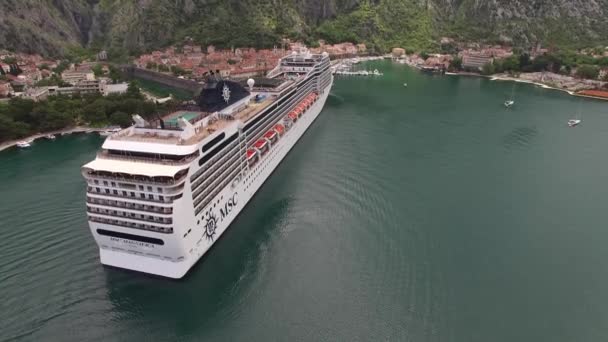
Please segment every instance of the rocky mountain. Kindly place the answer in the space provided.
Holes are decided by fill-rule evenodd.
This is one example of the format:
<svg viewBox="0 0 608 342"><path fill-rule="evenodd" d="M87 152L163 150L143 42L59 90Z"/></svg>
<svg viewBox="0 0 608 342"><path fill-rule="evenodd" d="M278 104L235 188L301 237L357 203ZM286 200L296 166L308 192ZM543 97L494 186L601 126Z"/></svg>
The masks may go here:
<svg viewBox="0 0 608 342"><path fill-rule="evenodd" d="M3 0L0 12L0 48L58 56L75 47L93 47L133 53L163 46L190 36L202 45L211 44L222 46L273 46L284 36L312 41L318 38L324 38L330 41L353 40L365 42L381 50L387 49L394 45L416 48L431 48L440 36L447 35L473 40L512 41L517 45L529 45L537 43L574 46L604 44L608 36L608 0Z"/></svg>

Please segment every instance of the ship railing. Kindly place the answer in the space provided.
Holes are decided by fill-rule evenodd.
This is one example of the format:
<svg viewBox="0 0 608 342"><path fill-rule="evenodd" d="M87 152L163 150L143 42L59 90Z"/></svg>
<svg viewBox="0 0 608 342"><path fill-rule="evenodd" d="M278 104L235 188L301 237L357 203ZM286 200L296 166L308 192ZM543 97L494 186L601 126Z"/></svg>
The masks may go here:
<svg viewBox="0 0 608 342"><path fill-rule="evenodd" d="M166 227L158 227L141 223L136 223L125 221L100 217L92 216L88 216L89 221L118 226L149 231L161 233L169 234L173 233L173 227L164 228Z"/></svg>
<svg viewBox="0 0 608 342"><path fill-rule="evenodd" d="M169 186L180 185L186 179L186 175L183 176L177 179L169 179L161 181L156 181L143 178L135 177L107 176L96 174L90 174L89 177L93 177L95 179L102 179L120 182L129 183L133 183L138 185L141 184L147 184L165 186ZM89 184L93 185L97 185L90 178Z"/></svg>
<svg viewBox="0 0 608 342"><path fill-rule="evenodd" d="M106 216L118 218L127 219L135 221L142 221L152 223L167 225L173 224L173 218L165 218L155 217L151 218L145 217L132 217L128 215L129 213L124 212L120 212L120 211L116 214L105 212L101 209L93 208L88 206L87 211L88 213ZM117 214L119 213L124 214L124 215ZM108 209L104 211L109 211Z"/></svg>
<svg viewBox="0 0 608 342"><path fill-rule="evenodd" d="M140 201L145 202L151 202L165 204L172 204L174 200L182 196L176 196L176 198L169 198L165 197L164 199L150 198L149 197L143 198L135 196L126 195L119 194L117 195L112 193L98 192L94 190L94 186L89 185L87 189L88 190L88 194L115 198L128 199Z"/></svg>
<svg viewBox="0 0 608 342"><path fill-rule="evenodd" d="M103 159L122 160L134 162L159 164L166 165L176 165L176 166L189 164L198 157L198 153L190 155L178 160L164 159L160 158L140 157L136 157L128 155L110 154L103 151L97 152L97 157Z"/></svg>
<svg viewBox="0 0 608 342"><path fill-rule="evenodd" d="M105 200L88 197L86 201L88 203L94 205L104 206L114 208L121 208L131 210L135 210L154 213L169 215L173 213L173 207L158 207L132 203L128 202L123 202L112 200Z"/></svg>

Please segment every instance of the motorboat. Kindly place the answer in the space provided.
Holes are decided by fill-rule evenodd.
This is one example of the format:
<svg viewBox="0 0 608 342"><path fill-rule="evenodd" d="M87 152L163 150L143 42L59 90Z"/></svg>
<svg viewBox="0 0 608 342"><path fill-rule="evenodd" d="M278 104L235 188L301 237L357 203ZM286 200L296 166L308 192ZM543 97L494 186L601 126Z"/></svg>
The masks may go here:
<svg viewBox="0 0 608 342"><path fill-rule="evenodd" d="M508 108L512 107L513 106L515 102L512 100L508 100L504 102L504 106Z"/></svg>
<svg viewBox="0 0 608 342"><path fill-rule="evenodd" d="M581 120L579 119L572 119L568 120L568 126L570 127L574 127L581 123Z"/></svg>
<svg viewBox="0 0 608 342"><path fill-rule="evenodd" d="M404 83L403 86L406 87L409 85L406 83Z"/></svg>
<svg viewBox="0 0 608 342"><path fill-rule="evenodd" d="M51 140L55 140L56 138L56 136L52 134L48 134L44 137L47 139Z"/></svg>
<svg viewBox="0 0 608 342"><path fill-rule="evenodd" d="M27 148L31 146L31 143L28 141L21 141L17 142L16 146L20 148Z"/></svg>

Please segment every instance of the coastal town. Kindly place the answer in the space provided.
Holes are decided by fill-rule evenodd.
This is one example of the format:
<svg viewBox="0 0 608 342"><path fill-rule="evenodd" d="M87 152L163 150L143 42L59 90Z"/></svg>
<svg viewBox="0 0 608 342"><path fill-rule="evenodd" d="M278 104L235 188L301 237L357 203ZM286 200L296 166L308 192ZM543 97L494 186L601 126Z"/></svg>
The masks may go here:
<svg viewBox="0 0 608 342"><path fill-rule="evenodd" d="M546 63L539 71L536 62L555 51L539 44L528 51L516 51L509 45L487 45L475 43L458 42L451 38L443 37L439 42L440 52L433 53L410 51L397 47L384 57L417 68L424 72L466 75L485 75L498 79L537 83L574 93L588 94L602 98L608 98L606 83L608 79L608 51L586 50L577 51L579 55L587 59L600 61L597 66L593 65L590 72L582 75L577 67L559 66L555 69L554 62ZM52 95L98 93L105 95L125 93L128 83L117 82L117 78L110 75L112 66L105 51L98 53L96 59L69 63L65 61L46 58L38 55L0 51L0 101L5 101L13 96L38 101ZM308 47L301 43L285 39L280 47L269 49L239 48L219 49L211 45L204 47L188 41L184 44L144 54L134 59L132 63L137 68L203 83L209 74L219 74L222 78L243 79L264 75L275 67L279 59L291 51ZM328 52L333 61L371 55L365 44L348 43L328 44L321 40L316 46L308 48L314 53ZM524 56L530 64L530 68L520 65ZM511 67L514 61L518 68Z"/></svg>
<svg viewBox="0 0 608 342"><path fill-rule="evenodd" d="M189 91L202 86L210 75L240 81L265 75L275 67L280 59L293 51L307 49L314 53L326 53L332 58L332 71L337 75L383 75L378 71L349 71L358 61L382 58L389 59L396 63L404 64L428 74L479 76L489 77L494 80L512 81L530 83L567 92L572 95L608 100L608 48L585 49L567 53L539 44L525 51L507 44L492 45L457 41L444 36L438 43L438 47L435 52L414 51L395 46L389 54L379 55L371 52L365 44L348 42L329 44L320 39L314 46L307 46L301 42L284 39L279 47L268 49L257 49L245 47L226 49L197 45L188 39L182 44L151 52L132 58L127 70L136 70L139 76L171 85L185 83ZM121 110L129 111L137 107L109 105L113 101L140 101L150 116L155 110L152 105L161 106L168 101L180 102L171 95L160 96L142 87L133 98L127 94L133 74L125 75L125 65L114 63L106 51L99 51L91 58L72 60L53 59L39 55L0 51L0 104L16 99L44 104L57 96L83 98L85 114L78 112L45 128L41 126L40 130L47 132L77 126L123 125L129 123L128 114ZM14 122L6 126L13 127L0 141L12 141L27 134L41 136L42 132L23 128ZM109 99L101 102L100 97Z"/></svg>

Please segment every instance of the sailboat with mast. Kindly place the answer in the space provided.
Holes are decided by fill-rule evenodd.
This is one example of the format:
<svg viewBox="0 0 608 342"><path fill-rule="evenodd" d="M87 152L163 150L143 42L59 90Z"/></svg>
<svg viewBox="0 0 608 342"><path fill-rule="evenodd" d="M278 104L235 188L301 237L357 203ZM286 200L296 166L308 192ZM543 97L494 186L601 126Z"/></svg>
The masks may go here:
<svg viewBox="0 0 608 342"><path fill-rule="evenodd" d="M515 103L514 98L514 94L515 84L513 84L512 88L511 97L503 103L506 108L508 108L512 107Z"/></svg>

